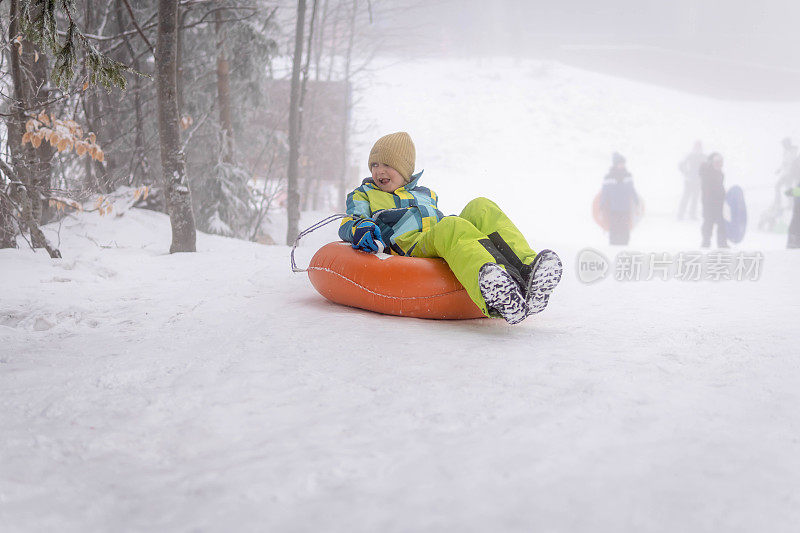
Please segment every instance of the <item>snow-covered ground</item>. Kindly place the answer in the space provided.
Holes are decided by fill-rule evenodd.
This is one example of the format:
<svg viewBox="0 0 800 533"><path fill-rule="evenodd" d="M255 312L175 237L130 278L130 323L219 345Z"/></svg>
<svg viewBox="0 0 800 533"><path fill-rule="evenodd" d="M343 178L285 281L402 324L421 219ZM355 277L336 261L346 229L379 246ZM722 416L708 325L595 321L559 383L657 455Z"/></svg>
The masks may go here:
<svg viewBox="0 0 800 533"><path fill-rule="evenodd" d="M122 208L109 217L85 212L46 229L65 255L60 261L24 248L0 252L0 531L795 531L800 520L800 374L796 279L800 255L784 249L786 236L753 232L731 253L762 258L757 280L654 280L579 282L576 270L579 251L590 246L613 262L620 249L609 248L588 212L613 149L625 153L649 209L627 252L690 253L700 243L696 222L673 221L680 185L675 166L696 137L725 154L729 183L741 183L755 211L767 204L781 137L797 133L800 106L718 102L549 64L495 61L398 64L371 74L356 115L361 132L353 145L364 156L377 135L402 129L412 133L426 184L439 192L443 211L456 214L470 197L493 197L513 215L536 248L555 248L565 260L565 277L546 312L515 327L498 320L446 322L387 317L323 301L303 275L289 272L288 249L199 234L198 253L169 255L169 221L163 214ZM310 235L297 252L304 265L319 245L337 237L331 226ZM280 241L284 230L276 213L274 235ZM328 213L305 213L306 226Z"/></svg>

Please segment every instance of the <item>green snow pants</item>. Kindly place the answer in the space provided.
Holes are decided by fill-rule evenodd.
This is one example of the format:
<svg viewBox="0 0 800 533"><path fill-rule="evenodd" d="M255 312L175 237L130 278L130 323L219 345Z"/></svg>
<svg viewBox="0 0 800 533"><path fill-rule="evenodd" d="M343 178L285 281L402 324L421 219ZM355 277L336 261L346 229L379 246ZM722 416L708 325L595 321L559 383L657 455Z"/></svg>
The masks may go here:
<svg viewBox="0 0 800 533"><path fill-rule="evenodd" d="M426 231L421 232L409 256L418 257L440 257L445 260L470 297L486 316L490 316L486 303L480 291L478 281L480 268L487 263L496 263L504 267L518 282L522 283L524 266L531 264L536 254L530 247L520 231L494 202L486 198L476 198L469 202L458 216L447 216Z"/></svg>

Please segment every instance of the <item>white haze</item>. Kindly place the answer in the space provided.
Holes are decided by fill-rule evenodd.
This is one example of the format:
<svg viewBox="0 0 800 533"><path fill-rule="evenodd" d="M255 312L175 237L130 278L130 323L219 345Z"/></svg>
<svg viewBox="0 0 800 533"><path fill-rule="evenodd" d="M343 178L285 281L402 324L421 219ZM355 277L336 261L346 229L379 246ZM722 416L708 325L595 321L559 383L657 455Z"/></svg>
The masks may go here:
<svg viewBox="0 0 800 533"><path fill-rule="evenodd" d="M782 136L800 139L800 103L788 96L796 87L798 6L788 2L468 2L372 4L374 21L362 29L384 45L374 62L355 76L350 159L364 177L368 149L379 135L404 129L414 137L424 184L439 192L442 211L456 214L470 197L493 197L517 221L535 248L552 247L564 258L565 276L545 312L514 327L500 320L432 321L385 316L331 304L318 295L304 275L289 271L289 250L200 233L197 254L168 254L171 224L166 214L130 208L131 191L121 191L111 217L83 211L44 228L48 237L62 245L63 260L24 248L0 250L0 528L4 531L521 531L795 531L800 520L800 427L796 280L800 255L785 248L786 234L759 231L753 226L771 201ZM660 281L580 283L574 269L579 250L590 246L612 258L618 251L591 218L590 205L615 150L624 153L647 209L628 250L673 253L698 249L699 222L674 220L682 182L677 165L696 139L725 156L726 182L744 187L752 222L744 241L730 251L764 254L758 281ZM303 240L297 254L302 266L323 243L339 238L330 225ZM281 241L286 213L271 212L269 232ZM303 212L303 228L331 213ZM375 52L360 40L359 60Z"/></svg>

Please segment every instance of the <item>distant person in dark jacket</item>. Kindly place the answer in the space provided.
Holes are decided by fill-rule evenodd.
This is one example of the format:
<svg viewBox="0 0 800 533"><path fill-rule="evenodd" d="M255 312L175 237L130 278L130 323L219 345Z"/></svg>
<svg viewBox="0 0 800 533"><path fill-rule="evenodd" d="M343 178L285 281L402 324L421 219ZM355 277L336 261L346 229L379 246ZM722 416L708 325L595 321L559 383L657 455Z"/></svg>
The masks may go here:
<svg viewBox="0 0 800 533"><path fill-rule="evenodd" d="M688 217L695 221L697 217L697 206L700 193L700 179L699 170L706 157L703 153L701 140L695 142L692 150L683 160L679 165L679 169L684 178L684 187L678 210L678 220L682 220L687 212L688 206Z"/></svg>
<svg viewBox="0 0 800 533"><path fill-rule="evenodd" d="M632 176L626 167L626 159L620 154L615 152L612 157L612 166L604 180L600 200L600 207L609 225L609 244L614 245L628 245L634 210L639 203L639 199L633 184Z"/></svg>
<svg viewBox="0 0 800 533"><path fill-rule="evenodd" d="M711 153L706 161L701 165L700 169L703 215L703 223L701 228L702 238L702 247L706 248L710 247L711 237L714 226L717 225L717 245L721 248L728 248L723 211L725 199L724 176L722 171L723 159L719 153Z"/></svg>

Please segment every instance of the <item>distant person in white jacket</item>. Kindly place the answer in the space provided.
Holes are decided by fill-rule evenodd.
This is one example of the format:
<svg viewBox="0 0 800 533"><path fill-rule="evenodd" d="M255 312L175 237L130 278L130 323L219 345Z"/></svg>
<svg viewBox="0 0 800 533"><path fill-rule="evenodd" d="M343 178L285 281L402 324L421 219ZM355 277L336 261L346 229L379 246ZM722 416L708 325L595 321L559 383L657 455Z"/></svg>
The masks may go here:
<svg viewBox="0 0 800 533"><path fill-rule="evenodd" d="M679 165L679 169L684 178L684 187L682 196L680 202L677 216L678 220L682 220L687 213L688 207L688 217L693 220L697 220L697 206L700 195L701 183L701 179L699 173L700 167L706 158L703 152L701 141L697 140L694 144L692 151L683 159Z"/></svg>
<svg viewBox="0 0 800 533"><path fill-rule="evenodd" d="M793 162L791 173L791 178L795 186L785 191L786 196L791 197L793 204L793 212L791 222L788 231L788 235L787 248L794 249L800 249L800 156Z"/></svg>
<svg viewBox="0 0 800 533"><path fill-rule="evenodd" d="M782 212L783 200L783 193L786 188L794 185L792 171L794 163L798 156L798 148L788 136L782 140L782 145L784 150L782 162L778 169L774 172L778 176L778 180L775 185L775 197L774 206Z"/></svg>

